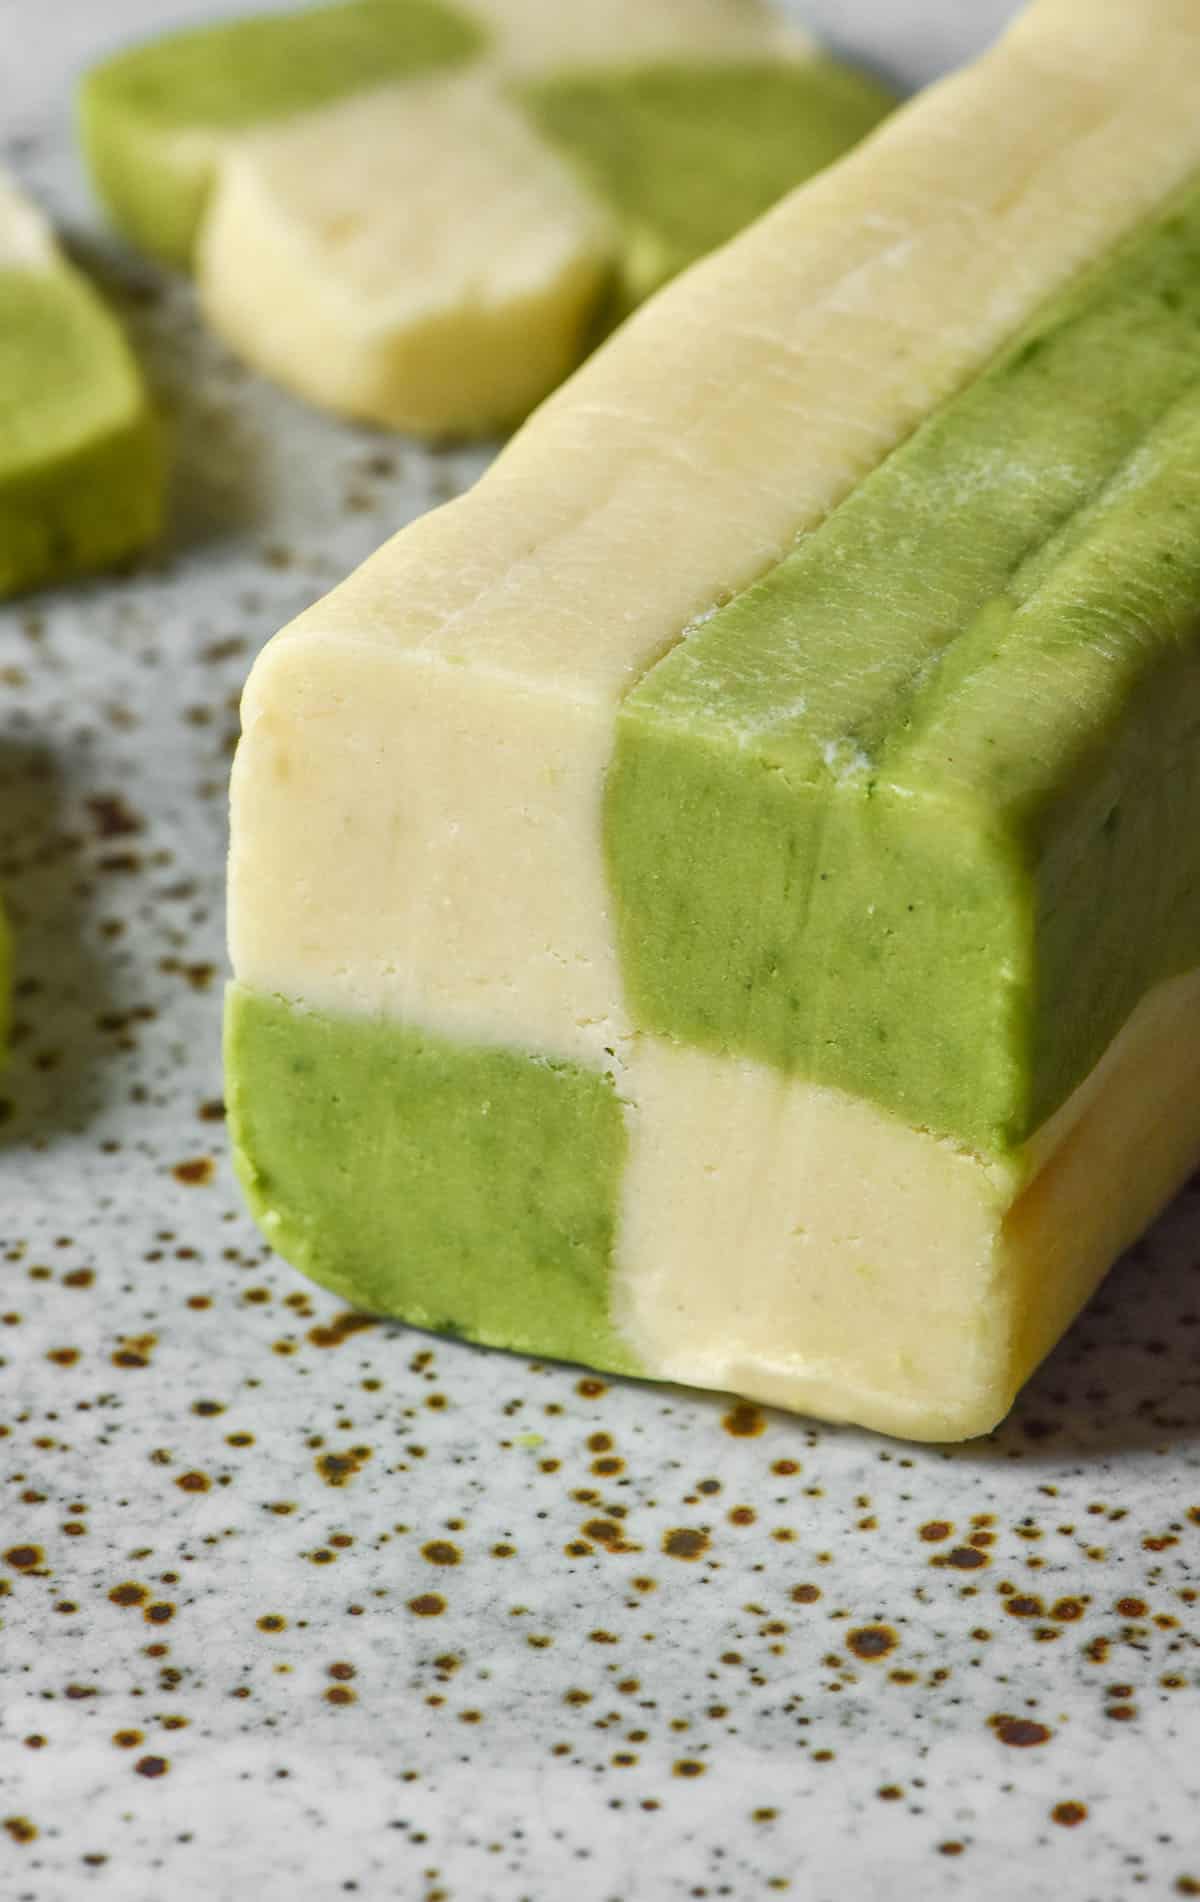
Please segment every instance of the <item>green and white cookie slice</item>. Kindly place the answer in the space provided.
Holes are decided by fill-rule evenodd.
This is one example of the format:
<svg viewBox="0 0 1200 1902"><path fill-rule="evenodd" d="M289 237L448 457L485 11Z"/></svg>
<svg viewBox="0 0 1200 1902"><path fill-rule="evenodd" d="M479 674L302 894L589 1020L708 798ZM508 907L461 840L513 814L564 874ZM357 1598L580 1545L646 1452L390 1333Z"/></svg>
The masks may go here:
<svg viewBox="0 0 1200 1902"><path fill-rule="evenodd" d="M209 199L228 155L250 133L320 109L353 94L445 71L480 56L485 39L479 26L435 0L350 0L283 15L252 17L181 33L121 52L89 73L80 96L81 133L94 180L117 225L141 248L180 267L190 265Z"/></svg>
<svg viewBox="0 0 1200 1902"><path fill-rule="evenodd" d="M268 647L249 681L234 781L228 1091L235 1147L252 1203L280 1251L354 1302L498 1344L711 1386L916 1437L961 1438L992 1426L1122 1246L1150 1219L1200 1154L1200 1098L1190 1057L1200 1030L1200 935L1181 855L1200 804L1187 730L1200 702L1189 602L1200 541L1188 356L1200 270L1200 207L1183 189L1200 170L1200 22L1175 0L1085 14L1072 0L1040 0L990 56L907 107L869 143L649 305L548 404L470 495L414 525ZM1114 404L1094 417L1098 368Z"/></svg>
<svg viewBox="0 0 1200 1902"><path fill-rule="evenodd" d="M144 546L156 534L161 514L162 458L145 386L119 327L85 279L65 262L41 213L0 177L0 596L110 564Z"/></svg>
<svg viewBox="0 0 1200 1902"><path fill-rule="evenodd" d="M522 417L581 360L611 272L612 222L487 78L471 72L421 86L399 100L390 89L355 95L303 120L251 138L228 162L200 239L196 273L208 320L245 360L304 396L342 413L425 434L483 429Z"/></svg>
<svg viewBox="0 0 1200 1902"><path fill-rule="evenodd" d="M350 0L347 4L205 29L121 54L91 74L83 92L83 131L94 177L116 220L135 241L170 261L193 264L208 317L247 360L307 396L345 413L429 434L480 431L517 421L579 362L605 325L675 272L727 238L872 128L892 103L879 87L825 57L757 0L618 0L580 13L540 0Z"/></svg>

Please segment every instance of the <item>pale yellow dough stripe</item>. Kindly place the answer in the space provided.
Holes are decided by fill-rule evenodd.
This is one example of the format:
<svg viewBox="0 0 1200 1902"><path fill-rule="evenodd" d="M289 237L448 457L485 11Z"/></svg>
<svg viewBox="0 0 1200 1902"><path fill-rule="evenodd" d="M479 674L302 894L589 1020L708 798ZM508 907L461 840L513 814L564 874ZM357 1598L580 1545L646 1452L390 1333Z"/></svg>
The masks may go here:
<svg viewBox="0 0 1200 1902"><path fill-rule="evenodd" d="M786 1079L766 1067L647 1041L640 1045L630 1164L625 1177L615 1314L645 1366L674 1381L729 1389L761 1401L912 1438L953 1441L987 1432L1007 1413L1020 1386L1074 1318L1110 1265L1183 1183L1200 1153L1200 972L1160 985L1146 997L1086 1082L1008 1169L994 1168L853 1098Z"/></svg>
<svg viewBox="0 0 1200 1902"><path fill-rule="evenodd" d="M342 412L418 432L496 427L526 413L583 356L589 324L607 280L615 241L610 219L486 75L471 71L462 77L388 87L342 100L284 126L247 136L226 159L200 242L195 271L205 316L246 361L303 395Z"/></svg>
<svg viewBox="0 0 1200 1902"><path fill-rule="evenodd" d="M760 0L503 0L501 0L451 0L460 11L480 21L495 37L488 54L505 72L525 78L591 67L648 64L660 59L678 62L683 54L694 62L809 54L815 43L785 20L772 4L760 4Z"/></svg>
<svg viewBox="0 0 1200 1902"><path fill-rule="evenodd" d="M48 222L34 205L18 192L4 174L0 172L0 269L53 269L61 263L61 257Z"/></svg>
<svg viewBox="0 0 1200 1902"><path fill-rule="evenodd" d="M330 1008L393 1012L428 1028L604 1065L629 1054L602 852L602 788L619 697L695 616L766 568L976 368L1041 300L1200 166L1200 9L1188 0L1039 0L992 56L911 104L854 153L647 306L538 413L469 496L413 525L267 648L249 681L235 777L230 936L237 973L247 984Z"/></svg>

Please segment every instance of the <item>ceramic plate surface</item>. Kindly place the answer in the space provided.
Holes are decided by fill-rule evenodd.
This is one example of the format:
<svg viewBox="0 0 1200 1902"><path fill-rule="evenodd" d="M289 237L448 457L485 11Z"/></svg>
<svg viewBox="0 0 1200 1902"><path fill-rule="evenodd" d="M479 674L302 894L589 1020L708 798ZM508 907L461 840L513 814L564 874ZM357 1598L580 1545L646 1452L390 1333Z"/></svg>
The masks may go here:
<svg viewBox="0 0 1200 1902"><path fill-rule="evenodd" d="M19 936L16 1051L4 1079L0 1179L0 1892L3 1902L335 1902L684 1902L684 1898L1048 1898L1076 1902L1200 1894L1200 1182L1126 1260L993 1439L952 1451L920 1449L680 1391L618 1383L348 1319L268 1252L242 1210L225 1159L219 1054L225 789L240 685L257 646L401 524L474 478L483 453L435 453L328 422L243 373L199 329L187 289L132 260L104 236L71 147L70 90L83 64L127 37L207 12L203 0L0 0L0 151L45 201L128 318L175 430L177 469L171 539L131 575L47 594L0 611L0 874ZM814 0L808 16L845 45L915 82L982 43L1009 9L979 0Z"/></svg>

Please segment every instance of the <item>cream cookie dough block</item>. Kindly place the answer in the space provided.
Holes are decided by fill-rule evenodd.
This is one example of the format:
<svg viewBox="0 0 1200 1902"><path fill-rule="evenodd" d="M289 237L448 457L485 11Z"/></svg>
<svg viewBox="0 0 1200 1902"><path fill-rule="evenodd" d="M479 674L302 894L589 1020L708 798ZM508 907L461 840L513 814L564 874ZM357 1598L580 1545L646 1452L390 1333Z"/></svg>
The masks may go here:
<svg viewBox="0 0 1200 1902"><path fill-rule="evenodd" d="M664 280L735 232L873 127L893 102L877 85L830 60L757 0L609 0L581 11L532 0L352 0L283 17L233 22L120 54L90 75L83 94L83 131L95 179L118 222L139 242L171 261L193 264L207 316L248 362L339 412L430 435L483 432L518 422L586 353L606 325Z"/></svg>
<svg viewBox="0 0 1200 1902"><path fill-rule="evenodd" d="M337 411L417 433L486 430L525 414L584 354L592 318L608 280L615 231L605 209L544 146L521 113L488 83L471 74L417 88L384 88L342 100L277 131L252 137L230 158L199 241L197 277L204 314L245 360L294 390Z"/></svg>
<svg viewBox="0 0 1200 1902"><path fill-rule="evenodd" d="M1200 1100L1194 1055L1200 1036L1200 973L1156 986L1135 1010L1093 1073L1037 1137L1005 1162L986 1161L944 1140L905 1127L861 1099L785 1079L770 1068L648 1039L641 1048L630 1164L623 1178L613 1309L641 1367L670 1380L740 1393L761 1402L919 1440L953 1441L986 1433L1005 1416L1022 1385L1077 1315L1108 1268L1184 1184L1200 1156Z"/></svg>
<svg viewBox="0 0 1200 1902"><path fill-rule="evenodd" d="M1186 824L1192 775L1164 782L1149 736L1196 692L1183 619L1196 545L1186 537L1195 419L1186 390L1195 204L1172 222L1168 201L1200 168L1200 20L1174 0L1139 15L1041 0L991 56L906 109L869 143L638 314L530 423L471 495L411 528L266 650L249 683L234 782L228 1092L234 1141L253 1205L282 1252L353 1300L501 1344L740 1391L921 1438L985 1431L1112 1258L1190 1167L1198 1135L1181 1029L1195 1011L1190 913L1169 878L1126 897L1142 937L1115 965L1086 898L1148 853L1150 815ZM1125 398L1097 411L1095 362L1112 338L1133 339ZM1011 710L990 749L988 708L1032 708L1043 721L1027 744ZM1089 1001L1052 1024L1076 954ZM692 915L710 920L711 969L689 945ZM1027 1002L1041 984L1048 1001L1044 1048ZM1056 642L1085 629L1061 685ZM1165 1106L1157 1135L1144 1136L1152 1089Z"/></svg>
<svg viewBox="0 0 1200 1902"><path fill-rule="evenodd" d="M0 177L0 596L109 564L139 549L156 534L161 512L162 470L158 436L141 376L116 323L84 278L66 263L40 213Z"/></svg>

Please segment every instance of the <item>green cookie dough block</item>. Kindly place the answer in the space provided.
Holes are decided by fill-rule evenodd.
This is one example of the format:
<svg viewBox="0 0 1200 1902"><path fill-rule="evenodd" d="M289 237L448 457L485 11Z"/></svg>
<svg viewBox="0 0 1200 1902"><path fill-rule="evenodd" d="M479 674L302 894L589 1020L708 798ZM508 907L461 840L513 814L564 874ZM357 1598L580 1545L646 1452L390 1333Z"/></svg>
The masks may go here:
<svg viewBox="0 0 1200 1902"><path fill-rule="evenodd" d="M37 256L6 257L0 228L0 596L111 564L144 546L158 531L162 508L163 462L158 430L138 368L118 325L83 277L63 262L47 239Z"/></svg>
<svg viewBox="0 0 1200 1902"><path fill-rule="evenodd" d="M1200 877L1184 844L1200 827L1200 382L1200 190L1176 205L1046 313L965 393L936 415L767 577L693 631L624 702L609 793L608 836L625 969L639 1019L661 1035L751 1057L856 1094L973 1148L1003 1154L1020 1145L1084 1078L1146 990L1200 962Z"/></svg>
<svg viewBox="0 0 1200 1902"><path fill-rule="evenodd" d="M346 4L222 24L119 53L89 74L81 94L82 139L96 186L121 230L151 254L194 270L206 318L255 367L331 410L428 435L479 433L513 425L571 371L610 324L674 273L726 240L872 129L895 103L881 88L820 54L760 0L606 0L573 26L550 0L347 0Z"/></svg>
<svg viewBox="0 0 1200 1902"><path fill-rule="evenodd" d="M306 11L236 20L155 41L118 54L87 76L80 95L81 134L94 181L117 225L139 246L170 263L188 266L224 139L233 134L320 107L344 95L462 62L478 52L485 37L468 17L433 0L348 0Z"/></svg>
<svg viewBox="0 0 1200 1902"><path fill-rule="evenodd" d="M827 58L798 63L662 67L555 78L524 90L523 99L541 133L577 167L585 181L613 208L623 233L615 293L617 310L631 309L678 272L739 232L798 184L830 164L875 127L896 102L880 85Z"/></svg>
<svg viewBox="0 0 1200 1902"><path fill-rule="evenodd" d="M570 1064L554 1064L502 1049L471 1048L388 1024L313 1013L234 986L227 1009L226 1047L231 1086L228 1104L235 1158L250 1204L275 1247L308 1274L354 1302L432 1329L462 1333L486 1343L634 1373L637 1365L609 1323L609 1264L625 1138L620 1107L610 1082Z"/></svg>

